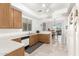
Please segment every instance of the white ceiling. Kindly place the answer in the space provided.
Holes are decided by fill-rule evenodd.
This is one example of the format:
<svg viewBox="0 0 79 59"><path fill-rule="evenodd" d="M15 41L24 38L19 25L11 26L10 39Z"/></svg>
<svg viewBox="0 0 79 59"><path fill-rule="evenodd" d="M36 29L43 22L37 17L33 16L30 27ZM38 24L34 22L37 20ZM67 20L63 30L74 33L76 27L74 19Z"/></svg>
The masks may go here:
<svg viewBox="0 0 79 59"><path fill-rule="evenodd" d="M67 18L67 16L71 10L74 5L73 3L12 3L11 5L21 10L23 14L23 17L26 18L34 20L34 19L41 20L45 22L51 22L56 24L59 23L57 24L61 23L59 24L64 24L65 21L66 23ZM65 15L66 17L64 17Z"/></svg>
<svg viewBox="0 0 79 59"><path fill-rule="evenodd" d="M25 6L29 8L38 13L40 13L37 11L42 10L42 12L46 12L46 9L48 9L53 12L60 9L69 7L69 3L23 3ZM43 5L46 5L44 8Z"/></svg>
<svg viewBox="0 0 79 59"><path fill-rule="evenodd" d="M65 14L67 14L69 10L71 9L70 6L73 5L72 3L12 3L12 6L14 6L20 9L23 13L24 16L26 16L26 17L30 17L30 18L36 18L36 19L49 19L49 18L53 18L54 16L55 18L57 17L57 18ZM70 9L69 8L70 8ZM69 10L68 9L69 9Z"/></svg>
<svg viewBox="0 0 79 59"><path fill-rule="evenodd" d="M48 18L52 17L52 13L55 13L53 12L66 8L64 9L69 8L69 5L71 4L67 3L23 3L24 6L29 8L29 9L35 13L40 17L38 18ZM66 11L64 12L63 10L63 13L68 12ZM61 12L62 12L62 11L61 10Z"/></svg>

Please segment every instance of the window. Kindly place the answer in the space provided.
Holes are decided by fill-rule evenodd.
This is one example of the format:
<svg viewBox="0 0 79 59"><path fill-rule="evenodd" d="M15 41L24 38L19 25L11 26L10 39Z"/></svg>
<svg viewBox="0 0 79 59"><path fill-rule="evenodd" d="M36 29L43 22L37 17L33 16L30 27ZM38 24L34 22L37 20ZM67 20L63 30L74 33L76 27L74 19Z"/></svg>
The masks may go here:
<svg viewBox="0 0 79 59"><path fill-rule="evenodd" d="M32 29L32 20L27 19L23 18L23 31L31 31Z"/></svg>

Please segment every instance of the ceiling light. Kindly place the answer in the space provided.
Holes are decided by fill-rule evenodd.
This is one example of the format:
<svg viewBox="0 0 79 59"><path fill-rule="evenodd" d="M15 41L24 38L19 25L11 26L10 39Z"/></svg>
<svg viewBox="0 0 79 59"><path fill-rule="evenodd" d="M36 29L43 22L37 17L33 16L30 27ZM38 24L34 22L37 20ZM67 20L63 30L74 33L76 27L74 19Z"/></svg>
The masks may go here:
<svg viewBox="0 0 79 59"><path fill-rule="evenodd" d="M45 11L48 12L50 10L48 9Z"/></svg>
<svg viewBox="0 0 79 59"><path fill-rule="evenodd" d="M44 4L41 5L44 7L46 7L46 5Z"/></svg>

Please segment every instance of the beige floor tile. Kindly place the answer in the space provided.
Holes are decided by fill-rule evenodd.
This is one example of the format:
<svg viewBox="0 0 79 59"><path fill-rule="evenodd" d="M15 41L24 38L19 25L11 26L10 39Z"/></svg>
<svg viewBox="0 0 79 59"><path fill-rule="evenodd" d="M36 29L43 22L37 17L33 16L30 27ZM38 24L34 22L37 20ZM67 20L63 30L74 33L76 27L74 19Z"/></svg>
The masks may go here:
<svg viewBox="0 0 79 59"><path fill-rule="evenodd" d="M44 44L38 48L33 52L30 54L26 53L26 56L67 56L67 52L65 46L62 44L54 43L56 44Z"/></svg>

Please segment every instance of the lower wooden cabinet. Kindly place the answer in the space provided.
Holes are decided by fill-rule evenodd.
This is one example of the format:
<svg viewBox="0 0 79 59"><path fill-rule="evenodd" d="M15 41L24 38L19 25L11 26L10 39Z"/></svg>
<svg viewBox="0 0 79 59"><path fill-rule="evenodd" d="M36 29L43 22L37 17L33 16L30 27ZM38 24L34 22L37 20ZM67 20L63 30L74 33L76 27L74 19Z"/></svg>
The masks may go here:
<svg viewBox="0 0 79 59"><path fill-rule="evenodd" d="M21 38L17 38L15 39L12 40L20 43L21 43Z"/></svg>
<svg viewBox="0 0 79 59"><path fill-rule="evenodd" d="M38 35L31 35L29 39L29 46L31 46L37 43L38 41Z"/></svg>
<svg viewBox="0 0 79 59"><path fill-rule="evenodd" d="M31 35L29 41L29 46L31 46L35 44L40 41L41 42L46 43L50 43L50 34L38 34L36 35Z"/></svg>
<svg viewBox="0 0 79 59"><path fill-rule="evenodd" d="M50 43L50 34L39 34L38 36L38 40L41 42L46 43Z"/></svg>
<svg viewBox="0 0 79 59"><path fill-rule="evenodd" d="M15 51L11 51L13 52L7 54L6 56L24 56L24 47L17 49Z"/></svg>

